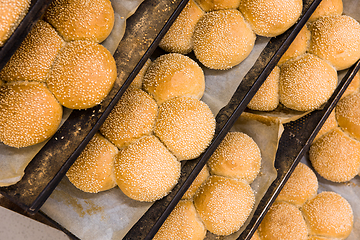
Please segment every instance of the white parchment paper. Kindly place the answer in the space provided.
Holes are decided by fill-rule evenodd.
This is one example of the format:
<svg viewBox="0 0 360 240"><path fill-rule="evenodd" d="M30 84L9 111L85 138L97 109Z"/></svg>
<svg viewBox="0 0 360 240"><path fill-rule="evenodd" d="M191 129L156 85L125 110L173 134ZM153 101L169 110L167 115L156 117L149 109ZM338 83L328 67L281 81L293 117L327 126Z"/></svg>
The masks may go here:
<svg viewBox="0 0 360 240"><path fill-rule="evenodd" d="M20 180L24 174L24 170L33 157L36 155L45 144L47 142L43 142L29 147L19 149L7 146L0 142L0 187L4 186L8 186L14 184ZM103 44L113 55L115 51L124 34L126 25L126 19L132 15L143 0L111 0L114 9L115 21L113 29L109 36L102 44ZM63 108L64 112L62 120L62 124L65 121L71 112L70 109Z"/></svg>

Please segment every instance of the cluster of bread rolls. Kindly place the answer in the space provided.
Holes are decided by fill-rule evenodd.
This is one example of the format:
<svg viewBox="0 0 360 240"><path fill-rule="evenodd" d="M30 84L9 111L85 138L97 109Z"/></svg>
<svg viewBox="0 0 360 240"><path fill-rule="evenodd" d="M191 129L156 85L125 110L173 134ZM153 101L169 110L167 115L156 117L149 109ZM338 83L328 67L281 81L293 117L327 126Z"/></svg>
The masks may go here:
<svg viewBox="0 0 360 240"><path fill-rule="evenodd" d="M296 22L302 11L302 0L289 0L285 1L277 0L239 0L221 1L199 0L190 0L189 2L169 30L160 43L160 47L169 52L176 52L184 54L194 51L196 58L205 66L212 69L221 70L229 69L242 62L251 52L255 44L256 34L261 36L274 37L284 32Z"/></svg>
<svg viewBox="0 0 360 240"><path fill-rule="evenodd" d="M199 174L178 204L153 239L169 239L169 236L176 236L176 239L204 239L206 235L206 230L214 234L221 236L229 235L239 230L247 219L253 208L255 200L254 193L250 185L257 176L261 167L261 153L259 148L253 139L249 136L241 132L229 132Z"/></svg>
<svg viewBox="0 0 360 240"><path fill-rule="evenodd" d="M290 239L295 240L320 239L344 239L348 237L352 230L353 226L353 211L348 201L338 194L333 192L322 192L317 195L318 185L318 181L316 176L312 170L303 163L299 163L272 206L262 221L257 231L252 239L271 240L286 240Z"/></svg>
<svg viewBox="0 0 360 240"><path fill-rule="evenodd" d="M276 100L288 108L300 111L307 111L317 109L328 100L337 85L337 71L348 68L360 58L360 24L354 19L346 15L342 15L343 5L341 0L324 0L320 4L307 23L285 53L278 63L280 71L276 68L261 87L248 106L252 110L269 111L277 108ZM274 85L277 80L279 87L277 92Z"/></svg>
<svg viewBox="0 0 360 240"><path fill-rule="evenodd" d="M335 182L345 182L350 180L360 173L360 127L359 123L360 119L360 97L359 86L360 78L358 73L353 80L351 84L337 105L335 109L324 124L310 148L309 157L314 169L323 177L328 180Z"/></svg>
<svg viewBox="0 0 360 240"><path fill-rule="evenodd" d="M215 119L209 107L203 102L199 100L203 95L205 87L204 74L196 62L184 55L171 53L159 57L152 62L149 60L141 70L130 87L126 91L109 115L100 129L100 133L97 133L66 174L68 179L78 188L86 192L94 193L108 189L118 185L124 194L135 200L150 202L157 200L167 195L176 184L180 176L181 165L180 161L196 158L203 152L211 141L215 130Z"/></svg>
<svg viewBox="0 0 360 240"><path fill-rule="evenodd" d="M31 1L29 0L4 0L0 2L0 17L1 15L0 22L0 48L4 45L7 40L12 34L16 28L20 23L27 13L30 6Z"/></svg>
<svg viewBox="0 0 360 240"><path fill-rule="evenodd" d="M44 20L39 20L6 65L0 72L0 78L4 83L0 90L0 141L7 145L18 148L30 146L41 142L52 136L59 126L62 115L62 106L73 109L83 109L92 107L100 103L110 91L116 79L117 73L115 61L111 53L100 44L111 32L114 22L114 13L110 0L92 1L73 0L69 1L54 0L45 13Z"/></svg>

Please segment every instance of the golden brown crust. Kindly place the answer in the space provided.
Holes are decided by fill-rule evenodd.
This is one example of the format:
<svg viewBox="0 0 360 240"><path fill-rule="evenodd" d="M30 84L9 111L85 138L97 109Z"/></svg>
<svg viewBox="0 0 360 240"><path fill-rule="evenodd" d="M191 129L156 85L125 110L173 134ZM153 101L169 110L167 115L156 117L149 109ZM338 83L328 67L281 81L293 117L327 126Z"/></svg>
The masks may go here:
<svg viewBox="0 0 360 240"><path fill-rule="evenodd" d="M261 36L272 37L278 36L284 32L292 26L298 19L302 11L302 0L286 0L288 1L280 0L241 0L239 8L245 19L250 23L251 27L256 34Z"/></svg>
<svg viewBox="0 0 360 240"><path fill-rule="evenodd" d="M186 96L201 99L205 89L205 79L203 71L197 63L187 56L176 53L171 53L162 55L153 61L149 67L144 77L143 88L154 97L158 104L160 104L172 98Z"/></svg>
<svg viewBox="0 0 360 240"><path fill-rule="evenodd" d="M244 60L250 53L254 46L256 37L249 25L247 24L239 11L235 9L231 9L229 10L222 10L210 12L207 13L200 19L195 28L194 35L194 52L198 60L207 67L212 69L223 70L231 68Z"/></svg>
<svg viewBox="0 0 360 240"><path fill-rule="evenodd" d="M109 0L86 1L80 0L53 0L45 15L45 20L49 22L59 33L63 37L65 41L82 40L88 40L96 42L101 42L107 38L113 28L114 22L114 11Z"/></svg>
<svg viewBox="0 0 360 240"><path fill-rule="evenodd" d="M258 230L256 230L254 234L250 240L261 240L260 236L259 235Z"/></svg>
<svg viewBox="0 0 360 240"><path fill-rule="evenodd" d="M358 140L360 140L360 93L355 93L357 94L350 95L340 100L335 110L336 112L336 118L338 122L340 127L347 133Z"/></svg>
<svg viewBox="0 0 360 240"><path fill-rule="evenodd" d="M135 200L150 202L157 200L167 195L176 184L180 175L181 164L155 136L151 135L141 138L126 148L120 151L116 157L114 166L115 170L116 182L125 195Z"/></svg>
<svg viewBox="0 0 360 240"><path fill-rule="evenodd" d="M205 150L212 140L215 128L215 119L209 107L203 101L188 97L180 97L171 99L165 102L159 107L159 111L154 130L154 132L172 153L180 160L187 160L196 158Z"/></svg>
<svg viewBox="0 0 360 240"><path fill-rule="evenodd" d="M299 209L292 204L285 202L275 202L265 216L260 225L258 229L260 235L262 240L306 240L308 235L307 227L302 215Z"/></svg>
<svg viewBox="0 0 360 240"><path fill-rule="evenodd" d="M259 148L253 139L249 136L241 132L229 132L211 157L208 163L212 174L228 177L232 178L241 179L245 181L250 184L257 176L260 170L261 166L261 153Z"/></svg>
<svg viewBox="0 0 360 240"><path fill-rule="evenodd" d="M320 137L332 129L338 126L338 124L335 115L335 110L333 110L326 121L325 122L316 136L314 140L315 141Z"/></svg>
<svg viewBox="0 0 360 240"><path fill-rule="evenodd" d="M167 218L164 223L156 234L153 240L166 240L170 239L177 240L200 240L204 239L206 234L206 230L194 206L192 201L188 200L181 200Z"/></svg>
<svg viewBox="0 0 360 240"><path fill-rule="evenodd" d="M220 10L229 9L235 9L239 7L241 0L195 0L199 5L205 12Z"/></svg>
<svg viewBox="0 0 360 240"><path fill-rule="evenodd" d="M301 210L308 224L309 229L309 233L313 235L318 235L326 237L345 239L347 237L348 237L353 227L353 214L352 209L349 203L343 197L336 193L332 192L322 192L313 199L305 203Z"/></svg>
<svg viewBox="0 0 360 240"><path fill-rule="evenodd" d="M182 198L183 199L192 199L196 192L209 176L210 176L209 171L206 164L197 176L191 185L185 193Z"/></svg>
<svg viewBox="0 0 360 240"><path fill-rule="evenodd" d="M76 187L81 190L85 192L95 193L113 188L116 185L113 170L114 161L115 157L118 152L117 148L105 138L98 133L97 132L90 141L77 159L67 172L66 175L71 183Z"/></svg>
<svg viewBox="0 0 360 240"><path fill-rule="evenodd" d="M359 92L360 80L360 73L358 72L353 79L342 96L342 98L343 98L349 95L354 93Z"/></svg>
<svg viewBox="0 0 360 240"><path fill-rule="evenodd" d="M129 87L113 109L100 128L100 132L109 140L119 148L123 148L142 136L151 134L154 126L158 107L155 101L148 94L141 90L133 87Z"/></svg>
<svg viewBox="0 0 360 240"><path fill-rule="evenodd" d="M193 35L196 24L199 20L204 14L203 10L193 1L195 0L190 0L167 32L160 42L158 46L168 52L174 52L183 54L187 54L193 50Z"/></svg>
<svg viewBox="0 0 360 240"><path fill-rule="evenodd" d="M251 100L247 107L253 110L264 111L269 111L273 110L278 106L279 102L279 88L280 68L276 65L270 74Z"/></svg>
<svg viewBox="0 0 360 240"><path fill-rule="evenodd" d="M2 47L8 39L25 16L30 6L30 0L7 0L5 1L0 1L0 17L1 15L0 22L0 47Z"/></svg>
<svg viewBox="0 0 360 240"><path fill-rule="evenodd" d="M360 44L360 24L354 19L349 16L343 15L339 16L336 15L332 16L327 16L320 18L312 24L310 25L311 37L309 52L314 54L323 59L328 61L338 70L346 69L356 62L360 57L360 48L358 47Z"/></svg>
<svg viewBox="0 0 360 240"><path fill-rule="evenodd" d="M81 40L67 43L64 48L61 49L56 59L49 76L46 82L50 90L62 105L68 108L75 109L83 109L92 107L100 103L107 95L110 91L116 79L117 73L115 61L113 57L108 50L101 45L90 41L79 41Z"/></svg>
<svg viewBox="0 0 360 240"><path fill-rule="evenodd" d="M196 194L194 198L194 204L201 218L205 225L206 229L215 234L220 235L228 235L238 230L244 223L248 217L253 207L255 199L253 191L249 185L243 181L214 175L209 177Z"/></svg>
<svg viewBox="0 0 360 240"><path fill-rule="evenodd" d="M44 141L51 137L56 132L62 117L62 108L55 98L43 83L33 82L14 82L6 84L0 88L0 141L7 145L18 148L30 146Z"/></svg>
<svg viewBox="0 0 360 240"><path fill-rule="evenodd" d="M309 167L302 163L299 163L281 191L276 200L279 201L285 201L289 203L293 204L298 207L302 206L306 201L313 197L317 194L318 186L318 182L317 178L315 174Z"/></svg>
<svg viewBox="0 0 360 240"><path fill-rule="evenodd" d="M289 61L281 66L280 79L280 83L279 87L280 91L280 102L289 108L300 111L307 111L317 109L330 98L337 85L337 71L329 64L325 61L311 54L305 54L297 58Z"/></svg>
<svg viewBox="0 0 360 240"><path fill-rule="evenodd" d="M15 81L19 80L44 82L48 76L51 67L61 47L63 47L65 43L53 28L46 21L39 20L27 36L20 46L0 73L0 77L5 81Z"/></svg>
<svg viewBox="0 0 360 240"><path fill-rule="evenodd" d="M313 167L321 176L328 180L335 182L343 182L348 181L355 177L359 173L360 165L360 142L351 138L347 135L338 127L337 127L332 130L323 135L323 136L311 145L309 153L309 157Z"/></svg>
<svg viewBox="0 0 360 240"><path fill-rule="evenodd" d="M131 86L141 89L139 88L142 88L143 80L146 72L151 63L150 57L149 60L148 58L144 65L134 79L131 84Z"/></svg>
<svg viewBox="0 0 360 240"><path fill-rule="evenodd" d="M337 15L341 15L343 11L343 4L342 0L322 0L319 5L315 10L308 20L308 22L312 22L316 20L321 17L326 16Z"/></svg>

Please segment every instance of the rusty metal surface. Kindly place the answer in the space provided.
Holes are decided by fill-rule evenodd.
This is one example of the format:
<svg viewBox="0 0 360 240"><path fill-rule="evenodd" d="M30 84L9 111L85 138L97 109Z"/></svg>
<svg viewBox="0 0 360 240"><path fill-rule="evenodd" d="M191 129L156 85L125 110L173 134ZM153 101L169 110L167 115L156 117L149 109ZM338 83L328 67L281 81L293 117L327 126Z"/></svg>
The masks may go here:
<svg viewBox="0 0 360 240"><path fill-rule="evenodd" d="M11 186L0 188L0 193L7 197L27 211L33 213L37 212L63 177L71 165L77 158L104 121L114 106L156 47L161 38L165 33L171 24L186 4L188 0L145 0L139 7L133 16L127 20L127 25L125 34L114 55L118 72L118 76L115 84L112 90L103 102L99 105L93 108L85 110L74 110L66 121L56 133L32 160L26 168L24 177L17 183Z"/></svg>

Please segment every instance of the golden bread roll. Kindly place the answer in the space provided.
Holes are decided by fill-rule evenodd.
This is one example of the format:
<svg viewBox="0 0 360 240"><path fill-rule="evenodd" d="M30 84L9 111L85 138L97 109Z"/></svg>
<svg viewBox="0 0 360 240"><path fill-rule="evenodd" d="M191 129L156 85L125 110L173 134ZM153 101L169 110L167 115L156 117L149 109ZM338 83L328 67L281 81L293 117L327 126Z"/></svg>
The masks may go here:
<svg viewBox="0 0 360 240"><path fill-rule="evenodd" d="M194 205L205 225L206 229L215 234L220 235L228 235L237 231L244 224L252 210L255 199L253 191L249 185L243 181L225 177L213 175L209 177L199 190L194 197Z"/></svg>
<svg viewBox="0 0 360 240"><path fill-rule="evenodd" d="M280 91L280 102L288 108L300 111L307 111L317 109L328 100L335 89L337 85L337 71L329 64L325 61L311 54L306 54L288 61L281 67L280 76L280 83L279 87Z"/></svg>
<svg viewBox="0 0 360 240"><path fill-rule="evenodd" d="M160 104L174 97L187 96L199 99L203 96L205 88L205 79L203 71L196 62L187 56L176 53L170 53L168 54L162 55L152 62L145 74L143 82L143 88L154 97L158 104Z"/></svg>
<svg viewBox="0 0 360 240"><path fill-rule="evenodd" d="M114 162L115 157L119 151L114 145L105 138L98 133L96 133L79 156L74 163L67 172L66 175L71 183L76 187L81 190L85 192L95 193L113 188L116 184L113 170Z"/></svg>
<svg viewBox="0 0 360 240"><path fill-rule="evenodd" d="M167 218L159 230L156 234L153 239L156 240L169 240L167 239L176 240L200 240L204 239L206 234L206 230L194 206L192 201L188 200L181 200Z"/></svg>
<svg viewBox="0 0 360 240"><path fill-rule="evenodd" d="M316 196L318 188L318 182L317 178L315 174L309 167L302 163L299 163L276 199L278 201L284 201L293 204L298 207L302 206L306 201L315 196Z"/></svg>
<svg viewBox="0 0 360 240"><path fill-rule="evenodd" d="M310 146L309 157L313 167L321 176L328 180L335 182L345 182L350 180L356 176L359 172L360 166L360 142L351 138L337 127L325 134Z"/></svg>
<svg viewBox="0 0 360 240"><path fill-rule="evenodd" d="M338 194L333 192L322 192L312 199L305 203L301 210L305 219L308 224L309 232L312 235L318 235L331 238L344 239L348 237L352 230L353 226L353 212L351 207L347 200Z"/></svg>
<svg viewBox="0 0 360 240"><path fill-rule="evenodd" d="M151 60L149 59L148 58L144 65L134 79L131 84L131 86L133 86L137 88L142 88L143 80L146 72L151 63Z"/></svg>
<svg viewBox="0 0 360 240"><path fill-rule="evenodd" d="M309 240L332 240L332 239L324 237L314 236L312 236L307 239Z"/></svg>
<svg viewBox="0 0 360 240"><path fill-rule="evenodd" d="M285 202L275 202L267 213L259 226L258 230L262 240L307 240L308 232L307 227L300 210L292 204Z"/></svg>
<svg viewBox="0 0 360 240"><path fill-rule="evenodd" d="M1 71L0 74L0 78L6 81L15 81L20 80L44 82L48 76L49 72L60 49L65 43L49 23L39 20L35 25L16 51L9 61Z"/></svg>
<svg viewBox="0 0 360 240"><path fill-rule="evenodd" d="M215 119L209 107L203 101L188 97L180 97L178 98L174 98L167 101L160 105L159 110L155 125L154 132L171 152L180 160L187 160L196 158L203 152L210 143L213 137L215 129Z"/></svg>
<svg viewBox="0 0 360 240"><path fill-rule="evenodd" d="M310 25L311 37L309 52L329 62L338 70L342 70L348 68L356 62L360 57L360 24L354 19L349 16L343 15L338 16L327 16L320 18L312 24Z"/></svg>
<svg viewBox="0 0 360 240"><path fill-rule="evenodd" d="M113 57L108 50L101 45L90 41L79 41L81 40L67 43L64 48L61 49L56 59L49 76L46 82L50 90L62 105L68 108L75 109L84 109L92 107L100 103L105 98L112 88L117 76L117 71L115 61Z"/></svg>
<svg viewBox="0 0 360 240"><path fill-rule="evenodd" d="M114 11L109 0L86 1L80 0L53 0L46 13L45 14L45 20L49 22L59 33L63 37L65 41L82 40L88 40L96 42L101 42L107 38L113 28L114 22Z"/></svg>
<svg viewBox="0 0 360 240"><path fill-rule="evenodd" d="M0 47L2 47L5 43L25 16L30 6L31 1L29 0L4 0L0 1L0 17L1 15L0 22Z"/></svg>
<svg viewBox="0 0 360 240"><path fill-rule="evenodd" d="M343 92L342 98L343 98L349 95L354 93L359 92L360 80L360 72L358 72L354 77L350 84L349 85L344 93Z"/></svg>
<svg viewBox="0 0 360 240"><path fill-rule="evenodd" d="M325 134L325 133L338 126L338 124L335 115L335 108L330 114L326 121L325 122L316 136L314 140L315 141L320 137Z"/></svg>
<svg viewBox="0 0 360 240"><path fill-rule="evenodd" d="M309 47L311 34L309 30L305 24L304 26L300 31L285 53L283 55L280 60L279 59L278 65L282 65L284 63L288 60L299 56L303 54L307 51Z"/></svg>
<svg viewBox="0 0 360 240"><path fill-rule="evenodd" d="M168 52L174 52L183 54L187 54L193 50L193 35L196 24L199 20L204 14L203 10L193 1L195 0L190 0L185 7L162 39L159 44L159 47Z"/></svg>
<svg viewBox="0 0 360 240"><path fill-rule="evenodd" d="M0 88L0 141L7 145L18 148L30 146L45 141L55 133L60 124L62 116L62 107L48 89L44 83L32 82L12 82L6 84Z"/></svg>
<svg viewBox="0 0 360 240"><path fill-rule="evenodd" d="M227 9L234 9L238 8L239 4L240 4L241 0L195 0L203 10L207 12L212 11Z"/></svg>
<svg viewBox="0 0 360 240"><path fill-rule="evenodd" d="M207 13L200 19L195 28L194 35L194 53L198 60L205 66L211 69L222 70L229 69L243 61L250 53L254 46L256 37L249 25L245 21L243 17L239 11L235 9L228 10L222 10L210 12Z"/></svg>
<svg viewBox="0 0 360 240"><path fill-rule="evenodd" d="M355 93L357 94L350 95L340 100L335 110L336 114L336 118L340 127L347 133L358 140L360 140L360 93Z"/></svg>
<svg viewBox="0 0 360 240"><path fill-rule="evenodd" d="M250 23L251 27L256 34L262 36L270 37L274 37L279 35L283 33L293 25L294 25L300 16L302 11L303 5L302 0L241 0L239 8L245 19Z"/></svg>
<svg viewBox="0 0 360 240"><path fill-rule="evenodd" d="M343 11L343 4L342 0L322 0L316 9L313 13L308 20L308 22L312 22L316 20L321 17L326 16L337 15L341 15Z"/></svg>
<svg viewBox="0 0 360 240"><path fill-rule="evenodd" d="M158 107L154 99L153 99L146 93L142 90L133 87L129 87L113 109L100 128L100 132L109 140L119 148L123 148L142 136L151 134L154 126Z"/></svg>
<svg viewBox="0 0 360 240"><path fill-rule="evenodd" d="M209 171L206 165L205 165L188 189L183 196L182 199L192 199L196 192L205 181L210 176Z"/></svg>
<svg viewBox="0 0 360 240"><path fill-rule="evenodd" d="M125 195L135 200L149 202L157 200L167 195L176 184L180 176L180 172L181 164L155 136L151 135L141 138L126 148L121 150L116 157L114 166L115 170L116 182Z"/></svg>
<svg viewBox="0 0 360 240"><path fill-rule="evenodd" d="M270 74L265 81L258 90L247 106L249 108L253 110L264 111L269 111L273 110L278 106L279 102L279 86L280 68L276 65Z"/></svg>
<svg viewBox="0 0 360 240"><path fill-rule="evenodd" d="M232 178L241 179L245 181L250 184L257 176L260 170L261 166L261 153L259 148L255 141L249 136L244 133L240 132L229 132L210 158L208 164L210 168L210 172L213 174Z"/></svg>
<svg viewBox="0 0 360 240"><path fill-rule="evenodd" d="M257 229L250 240L261 240L261 239L259 235L258 231Z"/></svg>

